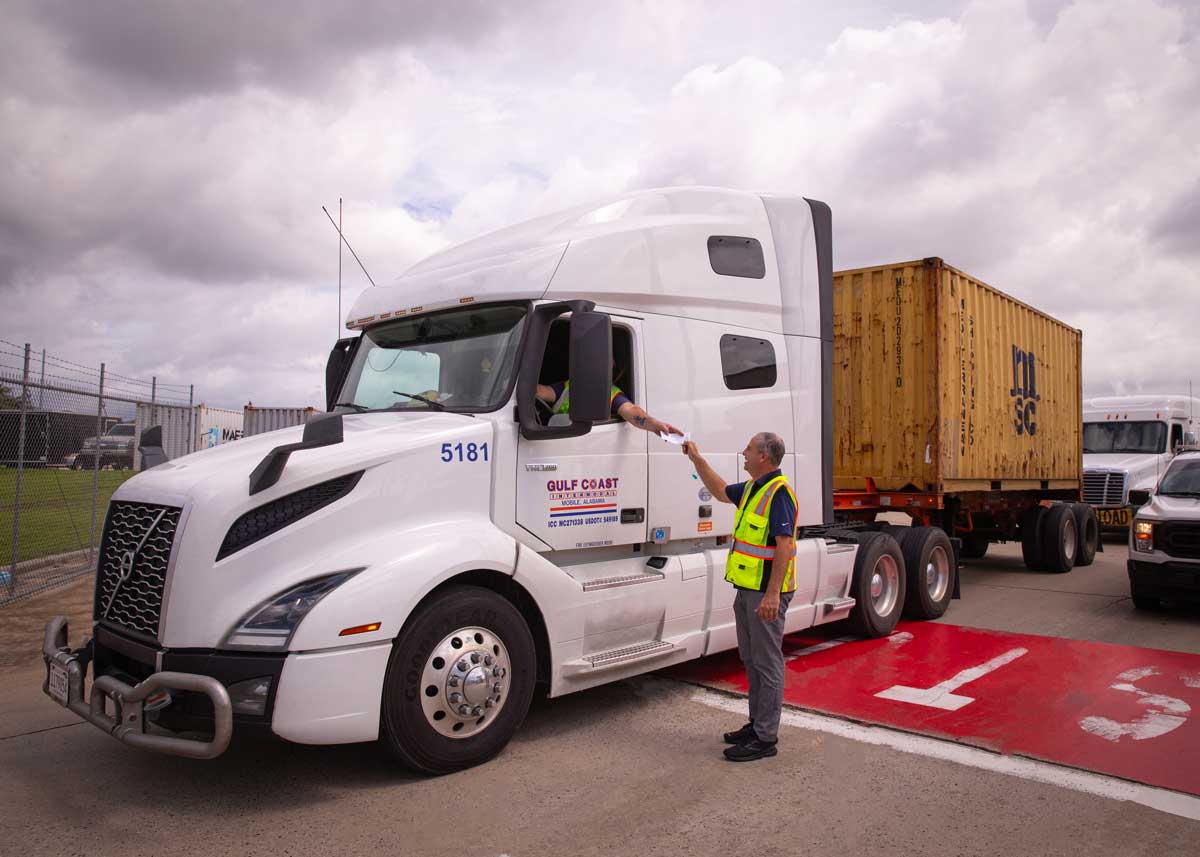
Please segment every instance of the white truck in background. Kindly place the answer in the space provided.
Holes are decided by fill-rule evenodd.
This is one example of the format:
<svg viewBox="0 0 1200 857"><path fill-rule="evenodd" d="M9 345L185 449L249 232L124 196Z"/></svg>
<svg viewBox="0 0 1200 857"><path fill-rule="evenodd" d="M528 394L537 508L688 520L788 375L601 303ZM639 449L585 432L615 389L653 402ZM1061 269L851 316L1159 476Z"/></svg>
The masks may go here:
<svg viewBox="0 0 1200 857"><path fill-rule="evenodd" d="M440 253L356 300L347 325L361 335L338 341L327 364L328 415L154 466L123 484L110 503L100 551L92 639L73 651L61 616L45 629L48 695L127 744L198 758L220 755L234 730L263 731L300 743L329 744L380 740L401 762L419 771L440 774L483 762L499 752L521 724L537 684L554 697L736 647L732 587L723 579L735 509L714 502L680 449L610 416L612 383L653 414L689 430L729 483L745 478L739 453L754 433L770 429L786 439L784 469L798 497L797 592L787 615L787 632L844 619L863 636L889 634L903 611L919 619L941 616L952 597L955 564L930 562L907 570L900 547L888 532L832 528L832 220L823 202L714 189L687 188L641 192L531 221ZM536 386L558 381L570 381L570 415L553 415L535 396ZM919 527L920 555L955 556L942 530Z"/></svg>
<svg viewBox="0 0 1200 857"><path fill-rule="evenodd" d="M1200 427L1200 399L1182 395L1136 395L1130 396L1093 398L1084 401L1083 418L1083 502L1094 506L1101 527L1127 529L1136 510L1129 500L1129 490L1152 491L1169 464L1181 448L1195 444Z"/></svg>

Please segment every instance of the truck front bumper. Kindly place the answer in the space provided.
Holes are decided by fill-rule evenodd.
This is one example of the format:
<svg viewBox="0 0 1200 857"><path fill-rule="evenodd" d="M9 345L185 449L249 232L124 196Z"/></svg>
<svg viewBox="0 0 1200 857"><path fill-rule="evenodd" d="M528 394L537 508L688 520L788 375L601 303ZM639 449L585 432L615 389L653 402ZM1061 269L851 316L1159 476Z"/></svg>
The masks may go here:
<svg viewBox="0 0 1200 857"><path fill-rule="evenodd" d="M1163 562L1151 562L1129 559L1126 564L1131 585L1137 589L1138 593L1151 597L1200 603L1200 563L1174 560Z"/></svg>
<svg viewBox="0 0 1200 857"><path fill-rule="evenodd" d="M168 671L155 672L133 685L111 675L98 675L92 683L90 696L85 695L85 678L92 651L83 649L72 651L68 645L68 626L64 616L56 616L46 625L43 648L47 677L42 690L56 702L125 744L162 753L200 759L213 759L227 749L232 733L233 710L228 693L220 682L209 676ZM205 695L211 701L213 713L213 736L208 741L155 734L148 732L145 707L147 698L163 690ZM113 714L107 713L111 702Z"/></svg>

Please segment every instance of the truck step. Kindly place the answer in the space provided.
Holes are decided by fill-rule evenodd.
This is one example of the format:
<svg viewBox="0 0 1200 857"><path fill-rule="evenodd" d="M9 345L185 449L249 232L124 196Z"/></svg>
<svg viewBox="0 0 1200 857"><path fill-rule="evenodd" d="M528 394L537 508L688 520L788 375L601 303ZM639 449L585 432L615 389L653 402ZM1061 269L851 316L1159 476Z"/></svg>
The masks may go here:
<svg viewBox="0 0 1200 857"><path fill-rule="evenodd" d="M851 598L838 598L825 600L818 603L821 618L824 619L829 617L834 614L848 615L850 611L856 603L855 599Z"/></svg>
<svg viewBox="0 0 1200 857"><path fill-rule="evenodd" d="M565 663L563 667L564 676L599 671L660 657L676 650L675 644L667 641L652 641L586 656L578 660Z"/></svg>
<svg viewBox="0 0 1200 857"><path fill-rule="evenodd" d="M583 591L588 592L658 581L665 579L665 575L661 572L653 571L588 580L583 583Z"/></svg>

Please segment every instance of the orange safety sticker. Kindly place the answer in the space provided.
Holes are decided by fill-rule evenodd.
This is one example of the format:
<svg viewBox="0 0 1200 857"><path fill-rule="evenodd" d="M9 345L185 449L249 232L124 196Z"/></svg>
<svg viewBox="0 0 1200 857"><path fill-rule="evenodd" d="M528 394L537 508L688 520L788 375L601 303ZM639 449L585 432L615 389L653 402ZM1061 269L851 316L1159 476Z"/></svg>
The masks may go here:
<svg viewBox="0 0 1200 857"><path fill-rule="evenodd" d="M700 521L697 526L697 532L710 532L712 529L712 521Z"/></svg>

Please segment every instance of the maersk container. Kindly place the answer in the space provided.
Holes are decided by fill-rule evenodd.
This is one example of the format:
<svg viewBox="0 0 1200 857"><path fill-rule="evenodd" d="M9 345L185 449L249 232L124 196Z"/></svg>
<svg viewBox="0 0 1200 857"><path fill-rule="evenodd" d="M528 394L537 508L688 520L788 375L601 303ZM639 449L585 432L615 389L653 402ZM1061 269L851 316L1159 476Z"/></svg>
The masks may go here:
<svg viewBox="0 0 1200 857"><path fill-rule="evenodd" d="M833 412L835 509L841 517L871 521L882 511L903 512L918 523L938 525L963 539L962 556L982 558L990 542L1020 538L1027 567L1061 572L1091 562L1100 538L1095 511L1082 503L1081 332L935 258L834 272Z"/></svg>
<svg viewBox="0 0 1200 857"><path fill-rule="evenodd" d="M315 407L257 407L249 404L244 407L243 436L247 437L284 428L305 424L316 412Z"/></svg>
<svg viewBox="0 0 1200 857"><path fill-rule="evenodd" d="M195 429L194 450L201 450L239 439L243 436L243 424L244 416L242 411L218 408L201 404L195 406Z"/></svg>

